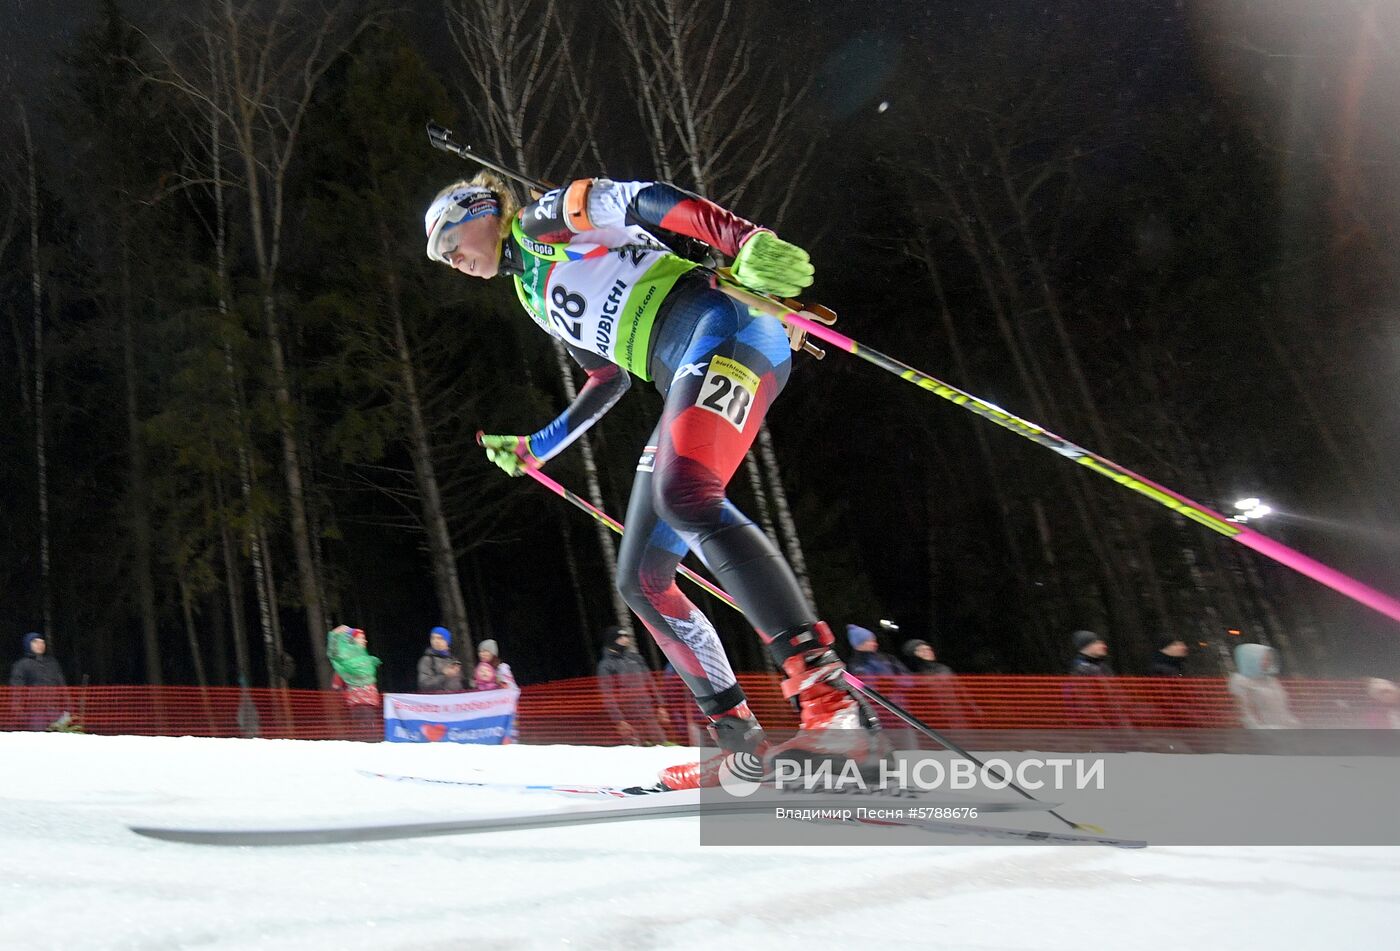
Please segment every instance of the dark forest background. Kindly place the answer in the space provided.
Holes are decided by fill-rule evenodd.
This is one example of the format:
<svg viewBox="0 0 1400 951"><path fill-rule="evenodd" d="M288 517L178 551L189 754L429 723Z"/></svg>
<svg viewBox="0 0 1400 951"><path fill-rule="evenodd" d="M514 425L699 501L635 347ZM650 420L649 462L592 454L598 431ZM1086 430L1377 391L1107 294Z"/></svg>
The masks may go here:
<svg viewBox="0 0 1400 951"><path fill-rule="evenodd" d="M325 680L324 630L338 622L366 628L387 688L406 689L431 625L453 626L459 652L490 636L525 683L592 672L601 628L618 620L605 532L529 480L505 480L472 443L473 432L532 432L566 404L570 387L549 340L524 319L508 282L475 283L424 259L422 212L439 187L474 170L427 145L426 120L535 177L670 178L809 248L819 276L810 296L839 311L842 331L1220 510L1255 495L1278 509L1259 529L1387 591L1400 590L1396 385L1400 372L1400 8L1377 0L725 3L709 0L457 0L398 4L208 0L47 4L8 0L0 35L0 638L44 630L72 681L314 685ZM800 558L821 613L837 627L891 618L961 672L1061 672L1077 627L1106 633L1120 671L1139 671L1163 632L1193 644L1192 672L1216 675L1240 639L1274 644L1294 676L1400 675L1396 624L1078 467L843 353L819 361L803 356L733 497ZM621 518L635 461L660 401L638 386L588 438L549 466L551 475ZM756 639L739 618L700 594L740 668L762 669Z"/></svg>

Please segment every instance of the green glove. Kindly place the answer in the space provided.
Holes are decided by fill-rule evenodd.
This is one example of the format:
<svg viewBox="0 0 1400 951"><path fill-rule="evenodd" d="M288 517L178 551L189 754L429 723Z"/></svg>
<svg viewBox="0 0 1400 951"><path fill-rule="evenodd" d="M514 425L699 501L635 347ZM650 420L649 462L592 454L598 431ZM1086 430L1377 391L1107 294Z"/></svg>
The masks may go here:
<svg viewBox="0 0 1400 951"><path fill-rule="evenodd" d="M814 270L806 251L779 238L769 230L758 230L745 240L732 264L732 273L735 280L752 290L781 297L794 297L813 283Z"/></svg>
<svg viewBox="0 0 1400 951"><path fill-rule="evenodd" d="M488 459L509 475L515 477L523 474L526 465L536 465L540 462L531 452L528 436L478 434L478 443L485 448Z"/></svg>

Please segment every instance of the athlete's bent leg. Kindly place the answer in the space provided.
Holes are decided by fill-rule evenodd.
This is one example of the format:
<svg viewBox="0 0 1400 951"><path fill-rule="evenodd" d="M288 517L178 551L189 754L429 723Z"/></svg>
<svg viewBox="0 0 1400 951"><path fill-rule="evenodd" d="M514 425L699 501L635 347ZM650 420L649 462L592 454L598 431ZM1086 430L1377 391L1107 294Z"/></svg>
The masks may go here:
<svg viewBox="0 0 1400 951"><path fill-rule="evenodd" d="M727 498L725 488L752 444L769 406L787 379L791 354L781 326L770 318L732 320L729 334L715 333L718 320L699 323L685 364L697 371L677 373L667 393L653 461L654 509L701 558L753 623L786 675L783 693L799 704L804 732L849 727L854 732L839 742L860 742L876 721L838 678L844 667L831 649L833 639L825 625L818 622L787 562L769 538Z"/></svg>
<svg viewBox="0 0 1400 951"><path fill-rule="evenodd" d="M709 718L715 740L726 751L753 753L763 744L763 731L747 707L746 700L711 621L683 594L676 582L676 569L687 548L683 539L655 513L653 483L654 444L647 447L640 460L626 517L627 527L619 554L618 587L625 600L644 624L692 694L701 712ZM671 776L672 789L689 784Z"/></svg>

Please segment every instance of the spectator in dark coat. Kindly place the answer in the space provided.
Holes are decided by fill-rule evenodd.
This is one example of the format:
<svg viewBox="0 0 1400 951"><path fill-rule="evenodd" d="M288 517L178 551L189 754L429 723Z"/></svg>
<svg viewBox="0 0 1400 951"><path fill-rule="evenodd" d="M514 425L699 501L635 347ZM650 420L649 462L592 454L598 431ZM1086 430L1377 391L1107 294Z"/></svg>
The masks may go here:
<svg viewBox="0 0 1400 951"><path fill-rule="evenodd" d="M606 709L620 737L631 745L660 745L666 742L665 733L659 721L668 717L659 700L651 671L637 650L631 632L613 625L605 630L603 651L597 667L597 674Z"/></svg>
<svg viewBox="0 0 1400 951"><path fill-rule="evenodd" d="M1077 653L1070 663L1069 672L1073 677L1065 686L1065 696L1070 726L1116 731L1132 728L1127 716L1125 702L1112 682L1115 672L1106 659L1109 648L1102 636L1090 631L1080 630L1073 633L1072 641Z"/></svg>
<svg viewBox="0 0 1400 951"><path fill-rule="evenodd" d="M22 638L24 655L12 665L9 683L10 687L35 688L46 688L41 694L22 699L17 694L14 701L19 711L18 719L24 729L40 731L45 730L63 718L62 699L56 689L67 686L60 664L48 653L46 640L42 634L31 631Z"/></svg>
<svg viewBox="0 0 1400 951"><path fill-rule="evenodd" d="M25 635L22 640L24 656L13 664L9 683L10 687L62 687L67 685L59 663L47 652L47 642L42 634L32 632Z"/></svg>
<svg viewBox="0 0 1400 951"><path fill-rule="evenodd" d="M1073 644L1077 653L1070 663L1068 672L1072 675L1087 676L1114 676L1115 672L1107 660L1109 649L1105 640L1095 633L1087 630L1074 631L1072 638Z"/></svg>
<svg viewBox="0 0 1400 951"><path fill-rule="evenodd" d="M1176 635L1166 634L1158 638L1155 652L1148 669L1148 676L1176 678L1184 677L1184 666L1189 649L1186 643Z"/></svg>
<svg viewBox="0 0 1400 951"><path fill-rule="evenodd" d="M465 690L462 665L450 652L452 637L450 630L440 626L431 629L428 647L418 662L417 673L418 692L423 694L458 693Z"/></svg>
<svg viewBox="0 0 1400 951"><path fill-rule="evenodd" d="M954 672L948 665L938 662L934 648L927 641L913 639L906 641L902 649L910 673L936 678L921 685L918 693L908 699L906 706L916 699L933 717L933 721L953 728L965 728L973 724L979 711L975 703L959 682Z"/></svg>
<svg viewBox="0 0 1400 951"><path fill-rule="evenodd" d="M911 639L904 644L902 653L906 656L908 671L915 674L924 674L942 676L952 675L953 671L948 665L938 662L934 648L926 641L915 639Z"/></svg>
<svg viewBox="0 0 1400 951"><path fill-rule="evenodd" d="M847 629L848 640L854 651L852 658L848 665L850 672L859 676L875 676L905 674L910 672L900 661L880 651L877 637L872 631L856 625L848 624Z"/></svg>

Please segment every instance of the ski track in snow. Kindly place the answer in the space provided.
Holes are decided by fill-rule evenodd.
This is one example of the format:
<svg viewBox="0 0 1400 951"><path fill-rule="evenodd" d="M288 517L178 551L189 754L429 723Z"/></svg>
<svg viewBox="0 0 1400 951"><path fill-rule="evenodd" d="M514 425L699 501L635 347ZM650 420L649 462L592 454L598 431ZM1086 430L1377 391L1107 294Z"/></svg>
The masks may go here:
<svg viewBox="0 0 1400 951"><path fill-rule="evenodd" d="M962 951L1127 951L1167 949L1391 949L1400 915L1400 848L1249 847L1219 848L1154 847L1138 852L1079 847L700 847L695 819L344 845L262 849L190 846L146 840L127 831L128 823L203 824L354 820L371 816L428 820L467 813L570 807L563 797L401 783L359 776L356 769L504 782L644 783L691 752L679 748L499 747L0 733L0 948L27 951L316 948L432 951L530 948L669 949L947 948ZM1170 802L1147 802L1143 809L1170 808Z"/></svg>

